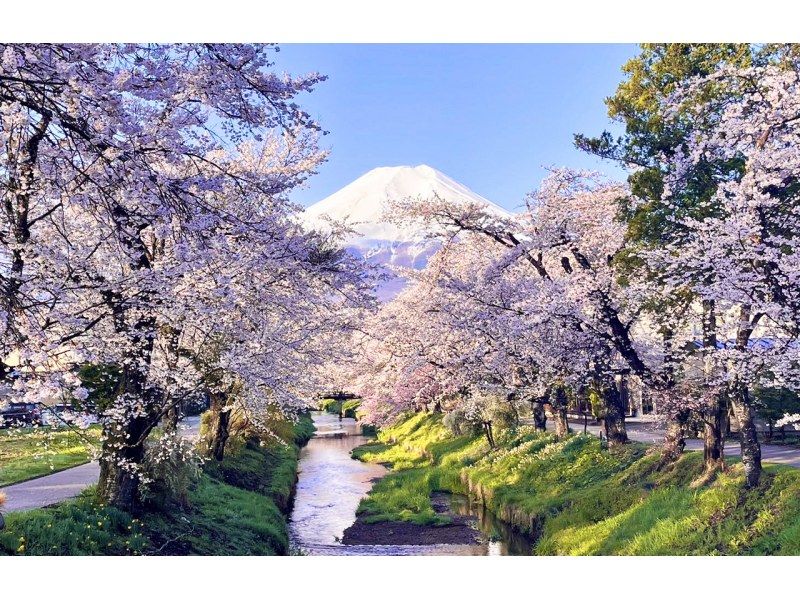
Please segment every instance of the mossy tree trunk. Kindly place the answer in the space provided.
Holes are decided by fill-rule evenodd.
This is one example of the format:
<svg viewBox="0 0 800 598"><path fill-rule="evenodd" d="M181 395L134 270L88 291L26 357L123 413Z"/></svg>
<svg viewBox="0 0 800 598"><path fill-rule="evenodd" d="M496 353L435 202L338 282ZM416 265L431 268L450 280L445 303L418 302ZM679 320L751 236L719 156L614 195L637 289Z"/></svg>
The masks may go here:
<svg viewBox="0 0 800 598"><path fill-rule="evenodd" d="M760 444L758 440L754 409L747 385L742 380L734 379L729 386L729 395L734 416L736 418L739 429L742 462L744 467L746 486L751 489L759 485L762 468ZM746 352L754 328L764 313L757 314L751 318L751 305L742 305L740 309L736 343L739 351Z"/></svg>
<svg viewBox="0 0 800 598"><path fill-rule="evenodd" d="M100 473L98 483L98 496L101 501L131 513L137 510L139 503L140 478L137 469L142 464L144 457L144 438L150 426L145 418L135 418L126 425L106 428L102 448L103 456L100 461Z"/></svg>
<svg viewBox="0 0 800 598"><path fill-rule="evenodd" d="M739 429L742 462L745 472L745 479L746 487L751 488L758 486L762 470L760 443L758 441L754 410L750 398L748 390L743 384L735 383L732 388L730 397L733 410Z"/></svg>
<svg viewBox="0 0 800 598"><path fill-rule="evenodd" d="M687 424L690 416L690 412L686 410L682 410L669 418L666 429L664 446L662 454L661 465L665 465L677 461L685 450L686 442L686 434Z"/></svg>
<svg viewBox="0 0 800 598"><path fill-rule="evenodd" d="M164 418L163 425L166 432L175 432L181 415L181 397L175 395L174 388L176 381L173 375L167 375L166 393L164 403L167 408ZM165 355L168 368L172 372L177 370L179 358L181 330L171 326L162 326L159 332L162 338L162 344L166 347Z"/></svg>
<svg viewBox="0 0 800 598"><path fill-rule="evenodd" d="M227 442L230 436L231 410L227 394L220 392L213 392L210 397L211 427L208 449L208 454L216 460L221 461L223 460Z"/></svg>
<svg viewBox="0 0 800 598"><path fill-rule="evenodd" d="M705 470L707 474L720 470L724 470L724 432L726 428L727 403L724 393L719 393L703 417L704 425L704 458ZM715 305L714 300L703 300L702 304L703 312L702 318L704 367L706 380L713 379L713 364L712 355L717 349L717 343Z"/></svg>
<svg viewBox="0 0 800 598"><path fill-rule="evenodd" d="M126 322L127 312L124 304L116 294L109 292L104 297L113 310L115 327L132 338L131 349L125 353L119 378L112 407L116 407L114 416L105 419L104 424L97 495L102 502L128 512L137 510L139 503L140 471L144 457L146 439L162 415L162 395L148 384L147 372L152 358L155 319L149 316L138 318L131 326Z"/></svg>
<svg viewBox="0 0 800 598"><path fill-rule="evenodd" d="M170 432L175 432L180 418L180 408L176 405L171 405L167 411L164 417L163 424L165 431Z"/></svg>
<svg viewBox="0 0 800 598"><path fill-rule="evenodd" d="M496 448L495 440L493 434L492 421L483 421L482 424L488 442L491 449Z"/></svg>
<svg viewBox="0 0 800 598"><path fill-rule="evenodd" d="M676 462L684 452L686 444L687 427L692 413L689 409L680 409L676 412L669 415L666 428L665 438L660 467ZM666 385L665 390L674 392L675 382L674 330L669 326L665 326L661 330L664 348L664 368Z"/></svg>
<svg viewBox="0 0 800 598"><path fill-rule="evenodd" d="M138 294L137 303L141 308L133 310L125 295L112 288L101 291L104 304L109 311L115 332L128 341L128 348L123 351L119 381L109 415L105 417L100 473L97 492L100 500L110 505L129 512L137 509L139 500L140 472L144 456L146 439L163 415L163 395L154 388L149 377L155 342L158 333L157 320L147 307L158 305L160 298L153 290L144 290ZM119 240L130 252L131 259L129 266L133 272L146 272L152 269L159 253L157 247L148 247L140 234L145 222L117 203L111 213L119 233Z"/></svg>
<svg viewBox="0 0 800 598"><path fill-rule="evenodd" d="M603 425L608 442L611 446L623 444L628 442L625 420L625 397L622 391L621 383L618 383L611 371L611 355L604 355L594 362L594 368L593 379L588 389L591 396L592 392L600 401L600 407L602 414Z"/></svg>
<svg viewBox="0 0 800 598"><path fill-rule="evenodd" d="M566 390L563 386L559 385L549 389L548 390L545 397L550 408L550 414L553 421L554 433L557 438L563 438L569 434L569 429L567 416L568 406L568 398Z"/></svg>
<svg viewBox="0 0 800 598"><path fill-rule="evenodd" d="M569 434L569 430L566 407L553 407L551 411L554 425L554 433L556 437L561 438L565 437Z"/></svg>
<svg viewBox="0 0 800 598"><path fill-rule="evenodd" d="M727 402L722 392L706 414L703 419L704 423L704 461L706 473L718 470L724 470L725 466L724 461L724 431L726 427Z"/></svg>
<svg viewBox="0 0 800 598"><path fill-rule="evenodd" d="M544 404L541 400L531 400L531 406L534 428L539 431L543 431L546 430L546 414Z"/></svg>
<svg viewBox="0 0 800 598"><path fill-rule="evenodd" d="M604 406L605 410L604 425L608 441L611 446L624 444L628 442L625 420L625 397L616 383L613 380L604 385L603 390Z"/></svg>

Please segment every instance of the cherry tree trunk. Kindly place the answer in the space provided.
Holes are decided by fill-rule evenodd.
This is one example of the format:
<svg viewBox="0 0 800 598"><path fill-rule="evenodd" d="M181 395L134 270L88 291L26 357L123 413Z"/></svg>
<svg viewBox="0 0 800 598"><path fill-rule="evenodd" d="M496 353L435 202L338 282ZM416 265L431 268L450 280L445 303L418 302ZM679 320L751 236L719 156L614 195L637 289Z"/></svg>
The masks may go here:
<svg viewBox="0 0 800 598"><path fill-rule="evenodd" d="M762 469L760 444L758 440L754 411L747 388L741 385L736 385L731 393L731 402L733 410L739 429L742 463L744 467L746 487L751 488L758 486Z"/></svg>
<svg viewBox="0 0 800 598"><path fill-rule="evenodd" d="M165 430L169 432L175 432L181 415L181 402L180 398L175 397L173 393L173 387L175 383L175 378L171 375L167 377L164 403L167 407L163 424ZM165 341L167 362L171 371L176 371L179 357L179 342L181 331L171 326L166 326L161 329L160 333Z"/></svg>
<svg viewBox="0 0 800 598"><path fill-rule="evenodd" d="M225 451L226 444L230 436L230 430L231 410L228 408L226 395L220 393L212 393L210 403L210 410L212 413L212 426L208 452L215 460L219 461L223 460Z"/></svg>
<svg viewBox="0 0 800 598"><path fill-rule="evenodd" d="M725 470L724 457L724 432L726 428L726 424L727 404L724 397L720 396L715 403L711 410L704 418L704 462L706 471Z"/></svg>
<svg viewBox="0 0 800 598"><path fill-rule="evenodd" d="M609 445L620 445L628 442L625 421L625 412L624 397L617 385L612 383L605 387L603 393L605 412L604 425Z"/></svg>
<svg viewBox="0 0 800 598"><path fill-rule="evenodd" d="M164 417L163 425L166 432L173 432L177 430L177 426L180 418L180 407L174 405L168 409Z"/></svg>
<svg viewBox="0 0 800 598"><path fill-rule="evenodd" d="M125 409L122 417L110 418L104 423L104 435L97 494L99 499L107 504L129 512L135 511L139 505L140 474L145 452L145 442L149 434L160 418L158 395L147 384L147 379L142 366L124 367L117 390L118 401L124 405L135 398L139 401L136 411ZM145 341L142 345L138 346L132 354L138 356L142 362L149 363L149 358L153 343Z"/></svg>
<svg viewBox="0 0 800 598"><path fill-rule="evenodd" d="M718 470L724 470L724 434L726 422L727 403L721 392L708 412L704 416L704 461L706 473ZM714 300L702 300L703 314L702 318L703 336L704 370L707 380L712 376L713 364L711 356L717 349L716 307Z"/></svg>
<svg viewBox="0 0 800 598"><path fill-rule="evenodd" d="M734 417L736 418L739 429L742 462L745 472L745 483L747 488L753 488L758 486L762 470L760 445L758 439L754 410L747 385L736 377L729 387L729 395ZM741 305L740 310L739 327L737 333L737 348L742 351L746 351L756 320L751 320L751 305Z"/></svg>
<svg viewBox="0 0 800 598"><path fill-rule="evenodd" d="M686 428L690 412L682 411L668 419L665 437L664 446L662 454L661 465L665 465L677 461L682 454L685 448Z"/></svg>
<svg viewBox="0 0 800 598"><path fill-rule="evenodd" d="M546 415L543 403L540 401L531 401L531 406L534 428L537 430L542 431L546 430Z"/></svg>
<svg viewBox="0 0 800 598"><path fill-rule="evenodd" d="M554 432L557 438L563 438L569 434L569 429L567 416L568 406L568 397L565 389L561 386L557 386L548 393L551 415L554 425Z"/></svg>
<svg viewBox="0 0 800 598"><path fill-rule="evenodd" d="M494 449L496 446L493 434L492 425L492 421L483 421L483 425L486 437L490 447Z"/></svg>
<svg viewBox="0 0 800 598"><path fill-rule="evenodd" d="M216 461L223 461L226 444L230 436L230 410L223 410L219 412L216 422L210 448L210 452Z"/></svg>
<svg viewBox="0 0 800 598"><path fill-rule="evenodd" d="M128 339L130 345L123 353L121 362L123 367L115 394L115 413L106 419L102 449L100 478L98 484L98 495L101 500L123 510L132 511L138 508L141 467L144 459L146 438L163 415L164 395L153 387L147 375L152 362L157 321L154 315L146 310L133 311L122 295L113 290L102 291L103 302L110 311L115 331ZM125 232L131 221L131 216L120 204L113 209L112 215L122 235L120 240L136 257L130 264L132 270L143 272L152 268L147 248L137 233ZM153 306L159 302L152 290L141 293L138 299L142 306Z"/></svg>
<svg viewBox="0 0 800 598"><path fill-rule="evenodd" d="M567 410L566 406L551 406L551 414L554 426L554 432L557 438L562 438L568 435L569 431L567 416Z"/></svg>
<svg viewBox="0 0 800 598"><path fill-rule="evenodd" d="M145 449L144 440L150 428L149 422L145 418L139 417L122 424L112 424L105 429L97 493L101 501L125 511L132 512L138 508L140 480L138 469L143 461Z"/></svg>
<svg viewBox="0 0 800 598"><path fill-rule="evenodd" d="M678 460L685 450L686 442L687 426L692 413L687 409L680 409L675 413L670 415L667 423L660 467L673 463ZM662 330L664 346L664 369L666 376L666 389L674 389L675 382L674 330L668 327Z"/></svg>

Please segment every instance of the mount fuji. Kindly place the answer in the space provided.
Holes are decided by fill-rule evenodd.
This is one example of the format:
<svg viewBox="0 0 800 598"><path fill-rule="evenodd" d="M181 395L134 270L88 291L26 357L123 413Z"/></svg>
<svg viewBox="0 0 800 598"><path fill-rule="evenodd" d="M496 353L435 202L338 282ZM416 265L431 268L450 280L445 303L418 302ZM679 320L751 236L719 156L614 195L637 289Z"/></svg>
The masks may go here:
<svg viewBox="0 0 800 598"><path fill-rule="evenodd" d="M394 267L422 269L440 246L439 242L428 237L431 229L420 223L401 227L385 220L392 201L410 198L424 200L435 195L454 203L482 204L491 212L503 217L510 217L509 212L437 170L427 165L382 167L373 169L338 191L307 208L301 216L305 226L321 229L330 226L329 220L345 223L355 233L345 240L347 247L371 263L383 266L390 270ZM405 281L399 276L381 285L378 297L388 301L404 287Z"/></svg>

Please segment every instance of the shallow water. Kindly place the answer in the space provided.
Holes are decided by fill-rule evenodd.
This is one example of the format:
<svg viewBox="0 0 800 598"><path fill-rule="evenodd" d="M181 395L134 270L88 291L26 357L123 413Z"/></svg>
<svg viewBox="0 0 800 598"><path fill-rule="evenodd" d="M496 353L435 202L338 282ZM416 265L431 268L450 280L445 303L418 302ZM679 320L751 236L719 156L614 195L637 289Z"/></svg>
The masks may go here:
<svg viewBox="0 0 800 598"><path fill-rule="evenodd" d="M475 516L475 524L483 536L482 544L458 545L400 546L392 545L345 546L339 543L344 531L355 521L357 505L370 489L374 480L387 474L387 470L381 465L365 463L350 458L350 450L370 440L361 435L357 422L349 417L339 420L338 416L326 413L315 413L313 417L317 432L300 453L298 485L289 525L291 548L298 553L313 555L492 555L531 554L531 546L528 539L497 519L480 505L473 504L465 497L453 497L452 506L454 511Z"/></svg>

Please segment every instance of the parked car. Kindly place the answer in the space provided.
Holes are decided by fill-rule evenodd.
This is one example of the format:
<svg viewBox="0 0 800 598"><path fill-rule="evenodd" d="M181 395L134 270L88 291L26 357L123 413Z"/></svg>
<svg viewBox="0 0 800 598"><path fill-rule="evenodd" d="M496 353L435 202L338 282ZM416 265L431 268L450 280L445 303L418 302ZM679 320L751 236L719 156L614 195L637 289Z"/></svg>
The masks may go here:
<svg viewBox="0 0 800 598"><path fill-rule="evenodd" d="M4 407L0 408L0 428L5 428L15 426L20 426L37 425L41 424L41 411L37 403L17 402L10 402Z"/></svg>

